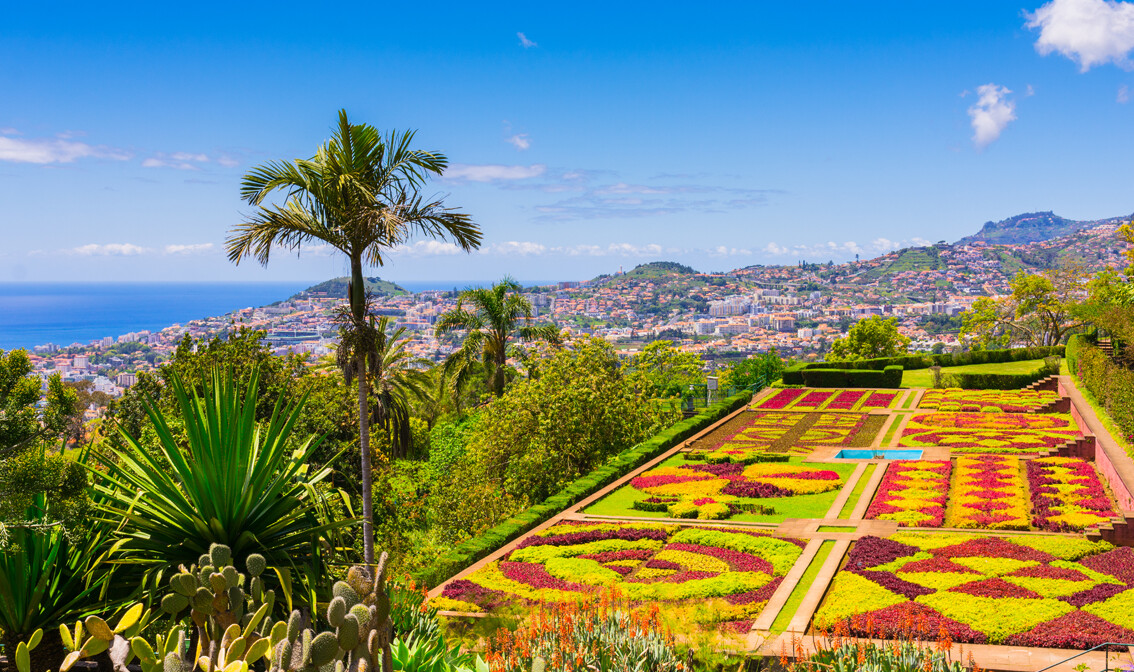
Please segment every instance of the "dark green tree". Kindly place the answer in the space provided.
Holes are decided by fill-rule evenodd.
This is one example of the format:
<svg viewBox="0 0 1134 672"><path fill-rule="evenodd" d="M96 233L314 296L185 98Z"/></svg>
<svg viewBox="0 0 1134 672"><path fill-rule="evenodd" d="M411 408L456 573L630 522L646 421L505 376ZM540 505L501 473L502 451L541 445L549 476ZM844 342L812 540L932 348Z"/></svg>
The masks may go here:
<svg viewBox="0 0 1134 672"><path fill-rule="evenodd" d="M445 372L460 379L473 360L481 360L488 374L492 392L497 398L503 394L506 380L506 362L509 357L520 354L510 347L517 341L526 342L541 340L557 345L560 341L559 330L554 324L534 325L532 304L520 293L521 287L515 280L507 277L489 288L473 288L460 292L456 307L440 316L435 326L435 334L439 336L454 331L465 331L462 347L447 358L443 365Z"/></svg>
<svg viewBox="0 0 1134 672"><path fill-rule="evenodd" d="M371 124L351 124L344 109L340 111L337 132L309 159L269 162L250 171L242 180L241 197L259 210L235 228L225 243L230 261L237 264L248 256L267 266L272 250L280 248L298 252L303 246L317 243L331 246L347 258L351 271L348 299L355 325L365 322L364 266L382 266L388 252L418 234L437 239L451 239L465 252L479 247L482 237L480 229L468 216L422 196L420 190L431 176L441 176L449 162L443 154L411 148L416 133L392 131L384 138ZM361 349L353 353L353 377L357 380L363 501L363 526L365 563L374 565L373 520L367 366L372 354ZM283 195L284 203L266 204L269 196Z"/></svg>

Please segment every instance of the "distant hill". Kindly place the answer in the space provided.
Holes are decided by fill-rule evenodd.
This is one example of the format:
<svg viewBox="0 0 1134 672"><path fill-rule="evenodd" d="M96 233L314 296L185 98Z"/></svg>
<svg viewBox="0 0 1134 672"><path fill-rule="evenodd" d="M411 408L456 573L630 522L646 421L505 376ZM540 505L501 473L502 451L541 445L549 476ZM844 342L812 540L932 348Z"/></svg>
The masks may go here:
<svg viewBox="0 0 1134 672"><path fill-rule="evenodd" d="M619 283L629 280L649 280L673 276L694 275L699 272L689 266L670 261L658 261L638 265L629 271L619 274L602 274L592 279L591 283Z"/></svg>
<svg viewBox="0 0 1134 672"><path fill-rule="evenodd" d="M348 276L343 276L316 284L294 295L290 299L302 298L313 293L320 293L332 297L341 297L346 298L349 280ZM364 279L368 290L377 296L391 296L409 294L407 290L391 282L383 280L378 277L370 277Z"/></svg>
<svg viewBox="0 0 1134 672"><path fill-rule="evenodd" d="M1020 214L997 222L986 222L978 233L958 240L957 244L970 244L977 241L1002 244L1018 244L1045 241L1075 233L1094 226L1125 218L1113 218L1106 220L1076 221L1057 216L1051 211Z"/></svg>

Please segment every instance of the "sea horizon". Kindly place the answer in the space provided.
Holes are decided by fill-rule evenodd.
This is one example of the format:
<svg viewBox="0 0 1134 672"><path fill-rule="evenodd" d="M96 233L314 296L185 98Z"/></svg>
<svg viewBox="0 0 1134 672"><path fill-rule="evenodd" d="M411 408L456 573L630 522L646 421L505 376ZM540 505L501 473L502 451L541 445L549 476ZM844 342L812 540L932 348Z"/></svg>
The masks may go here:
<svg viewBox="0 0 1134 672"><path fill-rule="evenodd" d="M175 324L184 324L193 320L219 316L248 307L258 307L284 300L321 281L176 281L46 282L11 281L0 282L0 350L31 349L35 346L52 343L62 348L77 343L87 345L93 340L146 330L155 332ZM408 281L395 283L412 292L460 290L470 286L486 286L491 281ZM525 287L552 282L521 282Z"/></svg>

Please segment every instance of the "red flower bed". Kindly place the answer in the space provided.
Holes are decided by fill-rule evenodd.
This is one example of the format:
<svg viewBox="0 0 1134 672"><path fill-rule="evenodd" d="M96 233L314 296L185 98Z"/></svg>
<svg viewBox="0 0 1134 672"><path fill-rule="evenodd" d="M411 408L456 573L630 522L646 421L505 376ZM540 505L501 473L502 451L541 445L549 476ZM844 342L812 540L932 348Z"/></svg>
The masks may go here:
<svg viewBox="0 0 1134 672"><path fill-rule="evenodd" d="M1028 632L1019 634L1009 639L1007 644L1019 646L1088 649L1106 642L1131 642L1134 637L1134 631L1118 626L1087 612L1075 611L1037 626Z"/></svg>
<svg viewBox="0 0 1134 672"><path fill-rule="evenodd" d="M1083 459L1055 457L1032 460L1026 465L1033 507L1033 524L1041 529L1058 532L1075 531L1098 525L1115 515L1109 499L1092 465ZM1076 486L1075 490L1068 493L1067 486Z"/></svg>
<svg viewBox="0 0 1134 672"><path fill-rule="evenodd" d="M517 548L522 548L531 546L550 545L560 546L587 543L600 540L617 539L629 541L644 539L667 540L667 533L663 530L657 529L623 528L603 531L585 531L545 537L531 536L524 540Z"/></svg>
<svg viewBox="0 0 1134 672"><path fill-rule="evenodd" d="M763 602L769 599L779 586L783 579L783 576L775 576L772 581L757 590L744 593L733 594L725 596L725 600L732 604L747 604Z"/></svg>
<svg viewBox="0 0 1134 672"><path fill-rule="evenodd" d="M846 390L839 393L838 396L827 405L826 410L853 410L858 403L867 393L861 390Z"/></svg>
<svg viewBox="0 0 1134 672"><path fill-rule="evenodd" d="M919 596L934 593L934 589L925 587L902 579L890 572L886 572L867 570L850 570L854 573L869 579L889 590L904 596L912 600Z"/></svg>
<svg viewBox="0 0 1134 672"><path fill-rule="evenodd" d="M1057 598L1078 608L1091 604L1105 600L1127 590L1129 586L1105 583L1094 586L1093 588L1071 595Z"/></svg>
<svg viewBox="0 0 1134 672"><path fill-rule="evenodd" d="M1039 565L1020 569L1010 574L1013 576L1064 580L1069 581L1086 581L1091 580L1089 576L1075 569L1045 565Z"/></svg>
<svg viewBox="0 0 1134 672"><path fill-rule="evenodd" d="M856 541L849 554L846 565L847 569L864 569L889 563L900 557L911 556L920 551L915 547L888 539L872 536L866 536Z"/></svg>
<svg viewBox="0 0 1134 672"><path fill-rule="evenodd" d="M617 551L608 551L599 553L582 555L578 557L587 559L591 559L601 563L605 563L623 560L648 560L655 552L649 549L626 549Z"/></svg>
<svg viewBox="0 0 1134 672"><path fill-rule="evenodd" d="M861 637L907 638L935 639L944 627L952 640L981 644L988 642L986 635L960 622L947 618L928 606L915 602L904 602L872 613L866 616L855 616L850 619L850 634Z"/></svg>
<svg viewBox="0 0 1134 672"><path fill-rule="evenodd" d="M791 388L782 390L772 397L771 397L759 404L759 408L769 410L780 410L785 408L797 399L806 393L806 390L797 388Z"/></svg>
<svg viewBox="0 0 1134 672"><path fill-rule="evenodd" d="M1134 549L1127 547L1120 547L1113 550L1081 560L1080 563L1090 569L1115 577L1128 584L1134 584Z"/></svg>
<svg viewBox="0 0 1134 672"><path fill-rule="evenodd" d="M500 562L501 571L506 578L521 583L537 588L547 588L566 591L582 592L595 590L596 587L567 581L551 576L546 570L543 565L523 562Z"/></svg>
<svg viewBox="0 0 1134 672"><path fill-rule="evenodd" d="M667 544L666 549L676 550L707 555L725 561L733 571L774 573L774 569L771 563L757 556L751 554L724 548L706 546L694 544L680 543Z"/></svg>
<svg viewBox="0 0 1134 672"><path fill-rule="evenodd" d="M944 521L952 464L949 460L935 461L919 461L911 463L894 462L888 466L877 494L868 509L865 518L870 519L896 520L901 526L940 527ZM927 490L935 491L935 496L926 497L923 493Z"/></svg>
<svg viewBox="0 0 1134 672"><path fill-rule="evenodd" d="M869 398L862 404L861 409L880 408L887 408L892 404L898 393L884 392L873 392Z"/></svg>
<svg viewBox="0 0 1134 672"><path fill-rule="evenodd" d="M968 583L952 588L949 592L953 592L982 597L1001 598L1027 598L1038 599L1042 597L1033 591L1008 582L999 578L991 578L986 580Z"/></svg>
<svg viewBox="0 0 1134 672"><path fill-rule="evenodd" d="M1044 552L994 537L982 537L951 546L930 551L936 556L946 558L969 557L988 557L1007 558L1045 563L1056 560L1056 557Z"/></svg>
<svg viewBox="0 0 1134 672"><path fill-rule="evenodd" d="M815 409L819 407L832 396L833 392L822 390L812 390L795 404L794 408L798 409L807 408Z"/></svg>

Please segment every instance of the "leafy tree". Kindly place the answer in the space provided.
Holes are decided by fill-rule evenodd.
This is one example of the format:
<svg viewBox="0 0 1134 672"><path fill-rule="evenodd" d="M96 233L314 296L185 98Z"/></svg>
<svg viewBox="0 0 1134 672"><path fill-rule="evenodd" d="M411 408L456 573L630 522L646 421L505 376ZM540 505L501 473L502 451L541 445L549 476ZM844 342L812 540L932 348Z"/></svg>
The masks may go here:
<svg viewBox="0 0 1134 672"><path fill-rule="evenodd" d="M877 314L861 320L851 327L846 337L834 341L831 345L829 357L833 360L855 360L897 356L908 352L910 339L899 332L897 328L897 318L884 319Z"/></svg>
<svg viewBox="0 0 1134 672"><path fill-rule="evenodd" d="M466 332L462 347L447 358L443 365L446 374L460 378L473 361L480 359L489 374L493 393L497 398L503 394L506 380L505 368L508 357L518 354L511 346L515 340L526 342L542 340L555 344L559 342L559 329L554 325L532 325L532 304L519 292L523 288L514 280L507 277L490 288L473 288L460 292L455 308L440 316L435 326L435 334L439 336L448 332L460 330Z"/></svg>
<svg viewBox="0 0 1134 672"><path fill-rule="evenodd" d="M75 414L70 417L65 432L64 440L78 444L85 439L85 426L83 413L90 407L107 407L114 398L107 393L95 390L93 381L85 380L64 383L76 392Z"/></svg>
<svg viewBox="0 0 1134 672"><path fill-rule="evenodd" d="M678 351L670 340L657 340L646 345L641 352L629 359L624 365L629 375L650 398L668 398L680 396L682 391L687 385L705 382L702 360L696 354Z"/></svg>
<svg viewBox="0 0 1134 672"><path fill-rule="evenodd" d="M241 198L260 209L232 232L226 243L229 258L234 264L249 256L267 266L273 247L299 251L303 245L319 242L330 246L346 256L351 269L348 297L354 324L362 324L366 317L364 265L383 265L387 252L418 234L437 239L451 238L465 252L480 247L482 233L469 216L419 194L429 177L442 174L449 162L443 154L411 148L415 133L392 131L384 138L371 124L351 124L344 109L340 111L337 132L308 160L270 162L252 170L243 178ZM367 372L374 353L359 349L355 352L353 377L357 378L363 502L363 529L365 564L374 565L373 518ZM280 192L286 197L283 204L265 204L266 198Z"/></svg>
<svg viewBox="0 0 1134 672"><path fill-rule="evenodd" d="M974 347L1006 346L1017 342L1029 346L1054 346L1062 342L1066 336L1084 324L1082 309L1087 275L1080 267L1066 266L1038 274L1029 274L1021 271L1010 281L1011 295L997 298L981 297L962 316L962 336L968 338Z"/></svg>
<svg viewBox="0 0 1134 672"><path fill-rule="evenodd" d="M33 368L25 350L20 349L6 354L0 350L0 547L4 546L5 528L62 524L68 529L82 521L87 505L85 469L71 459L49 450L51 445L61 445L61 440L76 412L77 396L74 390L64 385L57 373L48 379L46 395L41 395L41 382L32 374Z"/></svg>
<svg viewBox="0 0 1134 672"><path fill-rule="evenodd" d="M784 364L776 349L772 348L766 353L755 355L737 362L724 370L720 377L720 384L722 388L747 389L762 379L767 384L781 378Z"/></svg>
<svg viewBox="0 0 1134 672"><path fill-rule="evenodd" d="M647 393L636 388L610 345L598 339L584 338L572 341L570 347L553 350L539 359L539 378L520 381L481 411L479 423L469 442L468 454L477 464L482 477L518 501L539 501L599 465L604 459L644 439L679 416L677 411L664 410L651 402Z"/></svg>

